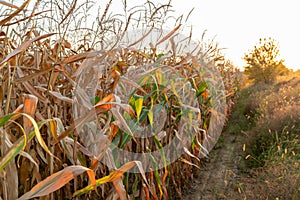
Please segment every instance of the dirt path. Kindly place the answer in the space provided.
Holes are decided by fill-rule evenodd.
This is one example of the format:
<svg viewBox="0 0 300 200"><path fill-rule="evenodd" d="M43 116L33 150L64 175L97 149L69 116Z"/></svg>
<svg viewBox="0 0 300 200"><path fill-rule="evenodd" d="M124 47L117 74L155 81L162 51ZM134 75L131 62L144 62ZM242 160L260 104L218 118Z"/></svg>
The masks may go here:
<svg viewBox="0 0 300 200"><path fill-rule="evenodd" d="M247 155L243 151L244 142L247 142L249 147L249 139L245 134L239 133L229 133L225 131L222 135L219 141L215 147L210 153L209 159L205 162L205 166L201 169L198 177L190 184L191 188L185 192L183 196L185 200L258 200L276 199L283 200L289 199L294 200L300 200L300 160L287 158L279 161L270 162L263 167L249 169L244 158Z"/></svg>
<svg viewBox="0 0 300 200"><path fill-rule="evenodd" d="M192 188L184 194L184 199L189 200L203 200L226 199L235 199L238 194L238 187L240 175L239 168L243 165L242 158L243 139L244 139L242 134L234 134L225 132L221 135L220 141L210 153L209 157L205 165L200 172L199 177L191 184Z"/></svg>

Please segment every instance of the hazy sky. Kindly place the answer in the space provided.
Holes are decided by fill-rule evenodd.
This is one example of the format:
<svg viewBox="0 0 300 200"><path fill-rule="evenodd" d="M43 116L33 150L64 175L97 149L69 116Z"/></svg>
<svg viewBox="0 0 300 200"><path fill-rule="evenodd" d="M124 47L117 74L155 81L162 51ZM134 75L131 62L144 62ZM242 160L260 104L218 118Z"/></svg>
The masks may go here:
<svg viewBox="0 0 300 200"><path fill-rule="evenodd" d="M244 66L245 64L242 58L246 52L254 47L261 37L271 37L278 41L280 46L280 57L285 59L285 63L289 68L300 69L300 64L298 60L300 56L300 32L299 23L300 17L299 4L297 0L208 0L172 0L172 3L175 15L187 14L193 7L194 10L185 26L193 25L193 35L195 39L200 38L204 30L207 30L207 38L210 39L216 36L215 41L219 42L220 47L226 48L225 53L226 57L234 62L234 64L240 67ZM129 5L140 4L144 1L132 0L127 0ZM153 0L151 2L164 3L168 2L168 0ZM114 0L115 3L122 0Z"/></svg>
<svg viewBox="0 0 300 200"><path fill-rule="evenodd" d="M216 36L215 41L219 42L219 46L226 49L224 52L227 58L233 61L236 66L243 67L245 64L242 58L246 52L254 47L261 37L271 37L278 41L280 46L280 54L281 58L285 59L285 63L287 67L295 69L300 69L300 64L298 60L300 56L300 30L299 26L300 14L298 0L172 0L172 4L175 11L172 15L177 16L184 14L185 17L192 8L195 8L190 17L188 22L184 26L188 29L192 24L194 39L200 38L204 30L207 30L206 38L211 39ZM93 15L97 13L96 9L99 6L104 9L109 0L93 0L97 3L93 6L95 13L88 13ZM113 4L110 11L122 10L122 0L112 0ZM147 0L127 0L129 9L136 5L140 5ZM170 0L150 0L158 5L167 3ZM24 0L10 0L10 2L24 2ZM166 28L174 28L167 25L166 23ZM82 2L87 0L78 0ZM74 0L68 0L71 2Z"/></svg>
<svg viewBox="0 0 300 200"><path fill-rule="evenodd" d="M299 5L298 0L213 0L173 0L174 9L181 13L194 7L195 9L190 19L189 23L193 25L195 35L202 32L206 29L211 36L215 36L221 47L228 48L225 52L227 57L233 61L237 66L244 66L245 64L241 57L258 42L260 37L267 37L271 36L279 42L281 58L285 59L285 64L290 68L299 69L300 65L299 61L300 55L300 33L299 22L300 18Z"/></svg>

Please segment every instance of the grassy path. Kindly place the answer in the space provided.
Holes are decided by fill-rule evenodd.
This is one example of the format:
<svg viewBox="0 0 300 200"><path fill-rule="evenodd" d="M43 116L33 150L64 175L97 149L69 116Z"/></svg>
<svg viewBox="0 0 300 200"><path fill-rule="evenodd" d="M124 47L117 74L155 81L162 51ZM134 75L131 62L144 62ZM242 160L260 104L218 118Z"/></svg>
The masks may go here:
<svg viewBox="0 0 300 200"><path fill-rule="evenodd" d="M200 171L199 177L191 184L191 188L184 194L184 199L189 200L219 200L223 199L236 200L296 200L300 200L300 88L300 76L288 77L272 85L256 85L248 87L242 91L240 99L221 136L216 146L210 153L209 157Z"/></svg>

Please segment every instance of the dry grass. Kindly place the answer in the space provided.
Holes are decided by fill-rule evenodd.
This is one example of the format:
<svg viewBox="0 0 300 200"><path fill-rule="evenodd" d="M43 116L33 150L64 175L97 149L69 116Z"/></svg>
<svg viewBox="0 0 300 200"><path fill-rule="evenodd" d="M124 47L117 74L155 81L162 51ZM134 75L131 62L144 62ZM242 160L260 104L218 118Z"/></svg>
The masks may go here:
<svg viewBox="0 0 300 200"><path fill-rule="evenodd" d="M296 161L293 159L288 158L279 162L277 161L267 162L263 168L252 169L248 176L242 177L239 182L236 186L237 191L235 195L232 195L238 199L257 199L261 200L270 199L290 199L294 200L299 199L300 195L299 186L300 182L299 171L299 161Z"/></svg>
<svg viewBox="0 0 300 200"><path fill-rule="evenodd" d="M299 187L300 180L299 173L300 144L299 135L300 117L297 111L300 109L299 104L299 98L300 80L297 73L292 73L288 76L280 77L276 84L260 85L254 85L248 88L249 97L245 112L249 117L253 118L253 125L245 133L249 136L245 156L247 158L245 161L250 170L246 170L248 173L240 179L237 188L240 193L238 197L249 199L299 199Z"/></svg>

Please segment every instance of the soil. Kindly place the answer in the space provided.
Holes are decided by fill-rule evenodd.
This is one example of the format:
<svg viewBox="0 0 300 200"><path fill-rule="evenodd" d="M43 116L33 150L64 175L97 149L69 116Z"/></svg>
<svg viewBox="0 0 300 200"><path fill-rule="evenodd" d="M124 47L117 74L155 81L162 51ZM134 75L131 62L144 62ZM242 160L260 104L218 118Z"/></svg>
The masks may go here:
<svg viewBox="0 0 300 200"><path fill-rule="evenodd" d="M233 199L239 196L239 191L238 186L241 176L241 171L244 171L245 167L243 161L244 157L243 146L244 145L243 141L245 136L229 133L225 131L220 138L218 143L212 151L210 152L209 157L205 162L205 166L200 171L199 177L192 183L192 188L189 189L184 196L186 200L197 200L220 199Z"/></svg>

